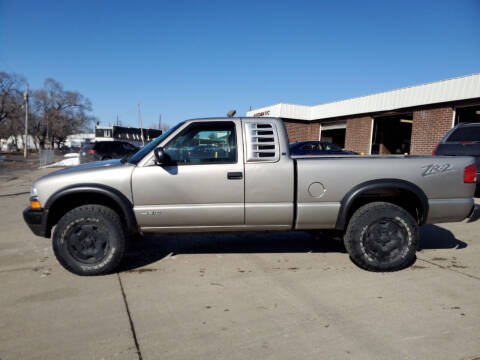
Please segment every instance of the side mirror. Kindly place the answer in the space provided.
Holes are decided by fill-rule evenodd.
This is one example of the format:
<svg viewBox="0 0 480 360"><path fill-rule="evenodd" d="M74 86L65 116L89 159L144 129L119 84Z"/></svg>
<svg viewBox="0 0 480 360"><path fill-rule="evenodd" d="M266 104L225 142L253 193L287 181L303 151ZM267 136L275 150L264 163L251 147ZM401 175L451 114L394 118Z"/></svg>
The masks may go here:
<svg viewBox="0 0 480 360"><path fill-rule="evenodd" d="M162 147L158 147L154 149L154 153L157 165L158 164L167 164L169 161L169 156L165 153L163 148Z"/></svg>

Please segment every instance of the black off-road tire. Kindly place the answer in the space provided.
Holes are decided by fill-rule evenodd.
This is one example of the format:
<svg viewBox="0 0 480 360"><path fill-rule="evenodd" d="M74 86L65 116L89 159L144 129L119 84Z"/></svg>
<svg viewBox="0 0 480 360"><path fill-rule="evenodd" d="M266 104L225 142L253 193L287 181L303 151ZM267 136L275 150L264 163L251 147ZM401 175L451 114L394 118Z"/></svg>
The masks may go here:
<svg viewBox="0 0 480 360"><path fill-rule="evenodd" d="M125 251L126 239L124 228L117 213L110 208L100 205L83 205L68 212L60 219L55 228L52 239L55 256L62 266L74 274L85 276L108 274L113 272L122 260Z"/></svg>
<svg viewBox="0 0 480 360"><path fill-rule="evenodd" d="M362 268L371 271L379 271L384 272L401 270L414 263L419 240L419 234L418 225L414 218L404 209L396 205L385 202L373 202L360 207L353 215L350 220L344 238L344 244L353 262Z"/></svg>

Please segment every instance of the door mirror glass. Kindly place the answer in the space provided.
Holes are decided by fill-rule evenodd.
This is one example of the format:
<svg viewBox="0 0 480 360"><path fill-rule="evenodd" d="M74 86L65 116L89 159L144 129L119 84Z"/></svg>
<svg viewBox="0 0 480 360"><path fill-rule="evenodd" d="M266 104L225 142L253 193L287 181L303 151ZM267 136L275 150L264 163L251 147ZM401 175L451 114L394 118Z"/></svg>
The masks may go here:
<svg viewBox="0 0 480 360"><path fill-rule="evenodd" d="M165 164L169 163L169 158L167 154L165 153L163 148L162 147L158 147L154 149L154 151L155 159L157 164Z"/></svg>

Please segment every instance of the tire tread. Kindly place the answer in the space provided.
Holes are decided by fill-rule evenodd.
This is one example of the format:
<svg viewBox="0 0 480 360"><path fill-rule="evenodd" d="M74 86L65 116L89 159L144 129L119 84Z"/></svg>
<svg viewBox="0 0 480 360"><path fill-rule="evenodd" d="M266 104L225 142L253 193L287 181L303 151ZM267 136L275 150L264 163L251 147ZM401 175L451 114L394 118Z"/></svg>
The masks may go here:
<svg viewBox="0 0 480 360"><path fill-rule="evenodd" d="M61 265L69 271L78 275L86 276L101 275L112 273L119 265L123 257L125 250L125 230L118 214L112 209L106 206L94 204L90 204L77 207L66 213L58 222L55 228L52 239L54 254ZM121 238L117 247L117 253L113 260L100 270L95 272L80 272L61 256L58 246L57 241L59 239L61 231L60 230L65 228L70 222L76 219L80 216L85 216L85 213L90 213L90 216L100 215L108 219L117 229Z"/></svg>
<svg viewBox="0 0 480 360"><path fill-rule="evenodd" d="M350 219L344 237L344 244L347 251L354 262L359 266L366 270L376 272L397 271L409 266L415 261L415 253L419 243L418 225L413 217L403 208L395 204L387 202L371 202L359 208ZM360 219L369 216L370 213L381 211L390 211L393 209L398 211L400 215L408 220L409 224L414 224L413 229L413 242L410 250L404 261L393 265L389 265L378 267L371 264L366 261L361 254L356 251L353 242L355 241L353 233L357 231L357 227Z"/></svg>

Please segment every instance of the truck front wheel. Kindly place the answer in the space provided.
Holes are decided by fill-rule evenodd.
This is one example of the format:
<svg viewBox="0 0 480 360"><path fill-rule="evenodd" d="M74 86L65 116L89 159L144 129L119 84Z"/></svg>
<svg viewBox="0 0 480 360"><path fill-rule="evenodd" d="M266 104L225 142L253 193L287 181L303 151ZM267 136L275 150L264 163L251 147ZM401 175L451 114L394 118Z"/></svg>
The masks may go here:
<svg viewBox="0 0 480 360"><path fill-rule="evenodd" d="M415 255L419 240L418 224L412 216L404 209L394 204L383 202L373 202L360 207L353 215L350 220L344 238L345 247L354 263L363 268L370 271L395 271L410 266L415 260Z"/></svg>
<svg viewBox="0 0 480 360"><path fill-rule="evenodd" d="M126 240L122 224L117 213L108 207L97 205L84 205L68 211L59 221L55 228L52 239L55 256L62 266L71 272L80 275L99 275L113 272L120 262L124 254Z"/></svg>

